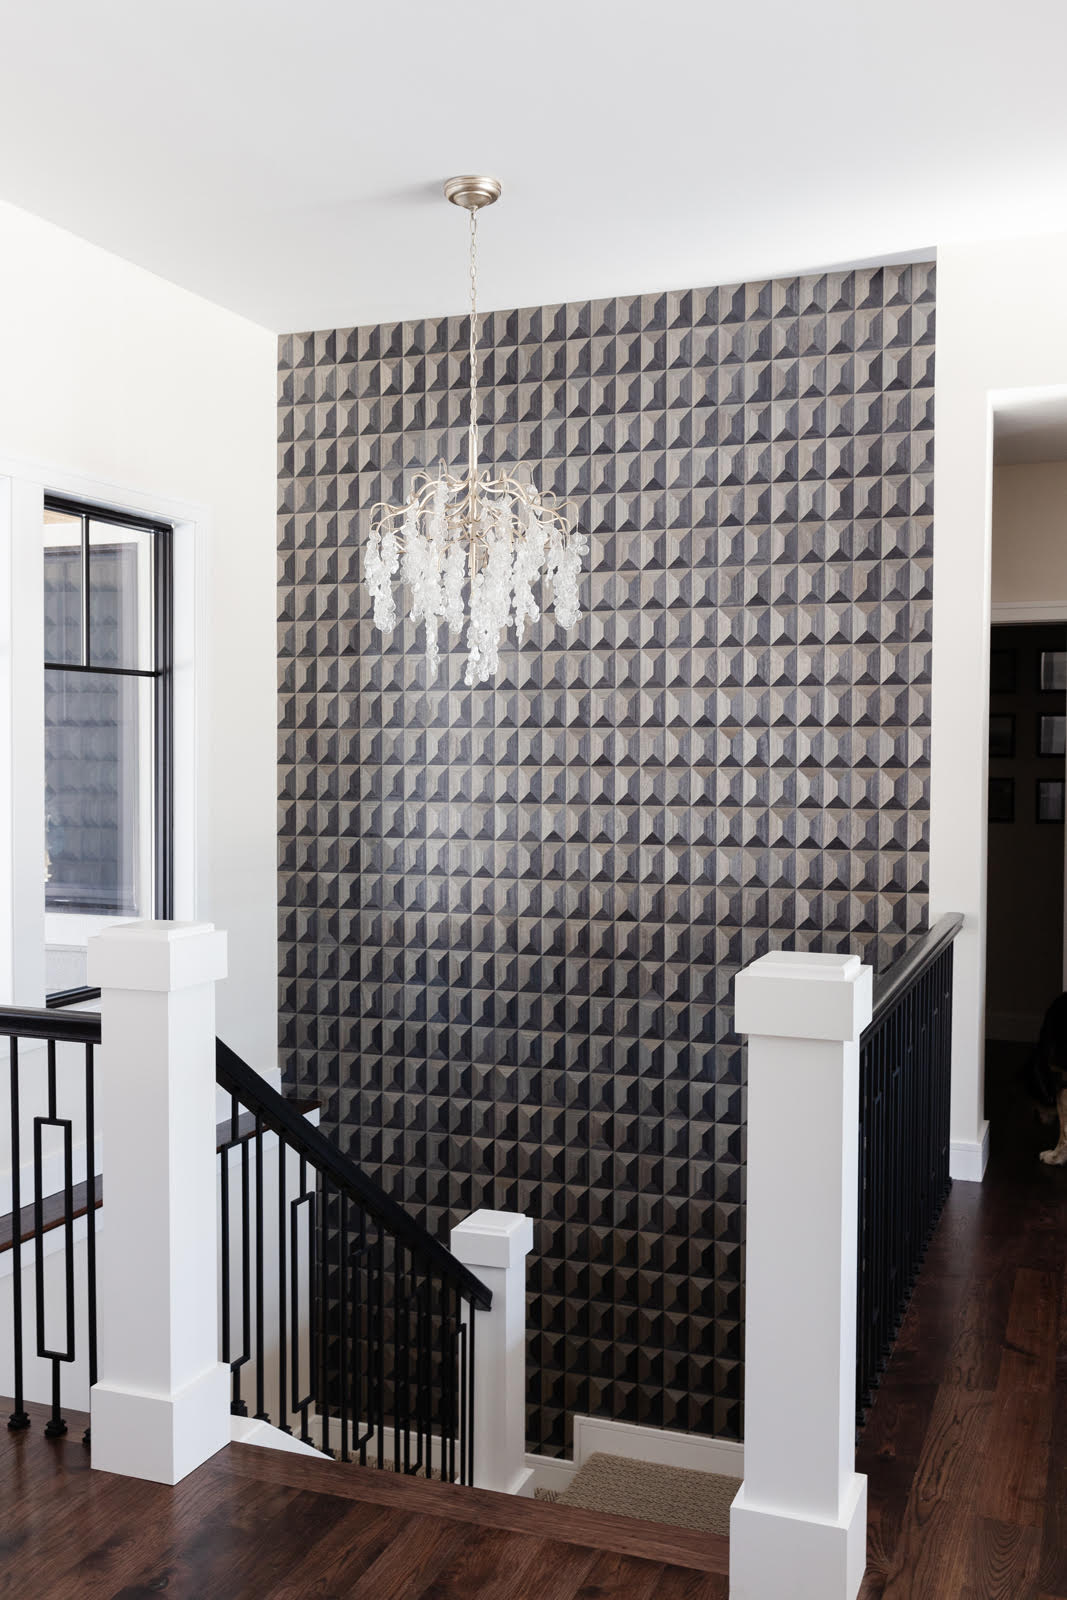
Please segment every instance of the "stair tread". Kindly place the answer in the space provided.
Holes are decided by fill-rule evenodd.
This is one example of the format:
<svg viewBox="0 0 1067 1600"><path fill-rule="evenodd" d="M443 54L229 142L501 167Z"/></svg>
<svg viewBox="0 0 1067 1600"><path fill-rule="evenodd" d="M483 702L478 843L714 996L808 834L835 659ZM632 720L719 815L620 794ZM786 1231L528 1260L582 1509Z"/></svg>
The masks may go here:
<svg viewBox="0 0 1067 1600"><path fill-rule="evenodd" d="M637 1519L380 1471L375 1468L311 1459L249 1445L230 1446L232 1469L249 1478L437 1516L649 1559L711 1573L728 1574L729 1540L721 1536Z"/></svg>

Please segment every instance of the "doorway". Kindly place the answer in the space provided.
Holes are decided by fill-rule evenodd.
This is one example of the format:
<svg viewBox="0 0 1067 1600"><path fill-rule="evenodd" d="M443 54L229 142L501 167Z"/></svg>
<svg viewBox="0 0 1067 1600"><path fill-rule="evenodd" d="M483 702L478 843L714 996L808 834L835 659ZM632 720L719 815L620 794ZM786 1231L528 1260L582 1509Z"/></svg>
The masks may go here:
<svg viewBox="0 0 1067 1600"><path fill-rule="evenodd" d="M1067 623L995 625L991 633L990 676L987 916L987 1036L994 1041L1029 1043L1036 1040L1045 1011L1064 988L1064 914L1065 776L1067 772Z"/></svg>

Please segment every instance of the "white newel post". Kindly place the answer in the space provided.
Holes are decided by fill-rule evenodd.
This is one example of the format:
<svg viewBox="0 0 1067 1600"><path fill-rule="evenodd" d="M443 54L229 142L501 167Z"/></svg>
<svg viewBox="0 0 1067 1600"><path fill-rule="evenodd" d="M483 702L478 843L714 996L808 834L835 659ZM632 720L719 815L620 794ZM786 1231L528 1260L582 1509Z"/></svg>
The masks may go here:
<svg viewBox="0 0 1067 1600"><path fill-rule="evenodd" d="M479 1209L451 1230L451 1252L493 1291L490 1311L476 1311L474 1386L474 1486L509 1493L522 1493L532 1473L525 1466L526 1349L526 1257L533 1245L533 1221L525 1215Z"/></svg>
<svg viewBox="0 0 1067 1600"><path fill-rule="evenodd" d="M762 957L738 975L735 985L736 1028L748 1037L748 1087L744 1481L730 1512L730 1600L855 1600L866 1565L866 1479L854 1471L859 1073L859 1039L872 1010L872 971L856 957L779 951Z"/></svg>
<svg viewBox="0 0 1067 1600"><path fill-rule="evenodd" d="M215 1092L215 982L226 974L226 939L209 924L148 922L111 928L88 942L88 982L101 988L102 1035L96 1113L102 1136L105 1208L98 1250L98 1382L91 1391L92 1467L173 1485L230 1441L229 1373L218 1360Z"/></svg>

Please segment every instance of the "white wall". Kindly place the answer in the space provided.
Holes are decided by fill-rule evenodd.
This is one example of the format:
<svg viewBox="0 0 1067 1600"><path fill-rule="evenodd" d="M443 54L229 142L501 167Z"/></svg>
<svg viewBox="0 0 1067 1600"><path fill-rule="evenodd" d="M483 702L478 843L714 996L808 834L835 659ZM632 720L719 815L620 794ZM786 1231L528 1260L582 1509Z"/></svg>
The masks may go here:
<svg viewBox="0 0 1067 1600"><path fill-rule="evenodd" d="M218 1029L255 1067L276 1070L276 849L275 436L276 346L274 335L9 205L0 204L0 472L36 465L30 475L46 487L57 477L84 479L85 496L120 504L132 492L144 503L171 501L194 507L203 569L199 575L203 622L196 643L202 665L196 734L196 885L191 914L229 931L230 976L218 989ZM24 605L41 609L40 589L24 596ZM30 837L33 874L42 839ZM18 1001L39 1004L40 996L18 993Z"/></svg>
<svg viewBox="0 0 1067 1600"><path fill-rule="evenodd" d="M932 913L958 909L966 919L957 945L954 1020L952 1132L955 1174L975 1176L984 1134L983 1107L987 730L991 563L992 416L1004 390L1067 388L1067 235L945 246L938 253L931 851Z"/></svg>
<svg viewBox="0 0 1067 1600"><path fill-rule="evenodd" d="M1067 618L1067 460L1005 464L994 467L993 484L992 604L1060 609Z"/></svg>

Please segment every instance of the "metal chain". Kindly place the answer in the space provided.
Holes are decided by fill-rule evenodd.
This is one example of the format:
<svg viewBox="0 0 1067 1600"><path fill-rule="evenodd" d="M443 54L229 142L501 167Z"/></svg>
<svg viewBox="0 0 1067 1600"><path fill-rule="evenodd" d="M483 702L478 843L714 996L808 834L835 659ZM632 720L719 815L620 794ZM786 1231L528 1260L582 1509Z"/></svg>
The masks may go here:
<svg viewBox="0 0 1067 1600"><path fill-rule="evenodd" d="M469 430L469 473L473 481L477 464L477 399L478 383L477 350L478 321L477 316L477 209L472 207L469 213L470 223L470 248L469 271L471 296L469 357L470 367Z"/></svg>

